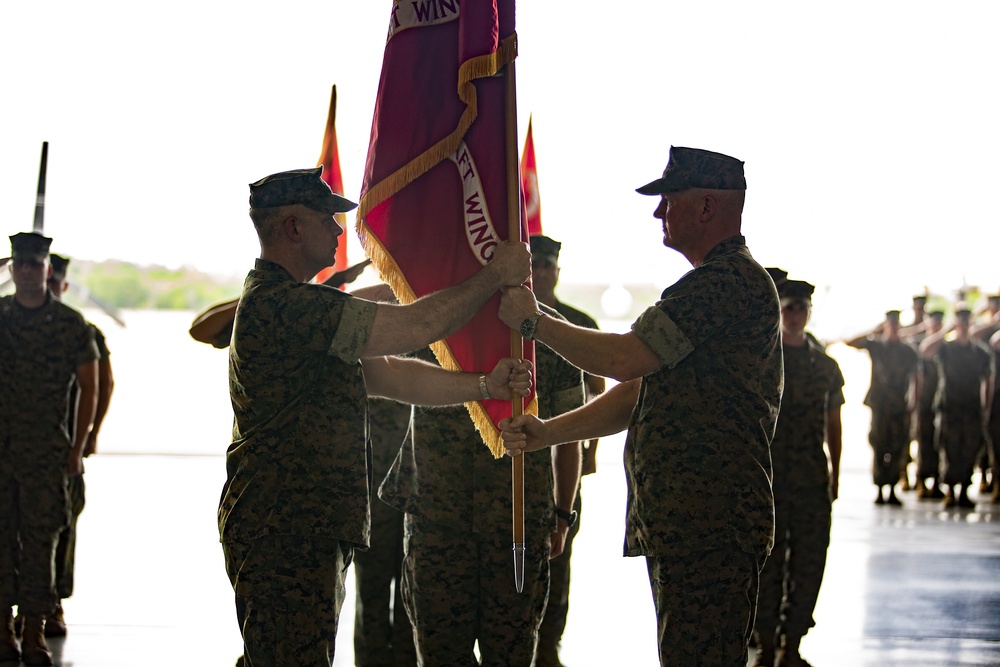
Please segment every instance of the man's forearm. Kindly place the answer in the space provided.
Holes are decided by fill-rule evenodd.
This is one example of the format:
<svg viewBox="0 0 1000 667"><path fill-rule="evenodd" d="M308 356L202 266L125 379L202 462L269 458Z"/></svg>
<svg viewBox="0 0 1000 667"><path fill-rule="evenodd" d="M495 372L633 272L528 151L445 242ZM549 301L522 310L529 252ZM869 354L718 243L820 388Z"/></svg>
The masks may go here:
<svg viewBox="0 0 1000 667"><path fill-rule="evenodd" d="M546 446L551 446L561 443L597 438L620 432L628 426L632 411L638 397L641 380L638 379L619 384L600 396L577 409L558 416L546 422Z"/></svg>
<svg viewBox="0 0 1000 667"><path fill-rule="evenodd" d="M574 505L582 469L582 455L580 441L558 445L552 449L552 453L554 484L554 499L556 507L569 512Z"/></svg>

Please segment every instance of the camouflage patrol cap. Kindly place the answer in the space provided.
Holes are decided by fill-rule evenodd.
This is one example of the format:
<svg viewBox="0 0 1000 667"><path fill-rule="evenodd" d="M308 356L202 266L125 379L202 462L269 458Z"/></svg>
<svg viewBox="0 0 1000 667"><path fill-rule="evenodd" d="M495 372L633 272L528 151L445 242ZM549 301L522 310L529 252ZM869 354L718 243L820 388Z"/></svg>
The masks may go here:
<svg viewBox="0 0 1000 667"><path fill-rule="evenodd" d="M662 177L636 189L638 193L646 195L656 195L686 190L692 188L700 188L730 190L746 190L743 162L727 155L699 149L671 146L668 162Z"/></svg>
<svg viewBox="0 0 1000 667"><path fill-rule="evenodd" d="M554 261L558 259L559 254L561 247L561 243L541 234L531 235L529 241L532 256L545 257Z"/></svg>
<svg viewBox="0 0 1000 667"><path fill-rule="evenodd" d="M250 205L252 209L269 208L289 205L300 204L317 211L331 214L347 212L355 208L356 204L332 192L329 186L322 178L323 166L317 168L294 170L272 174L250 185Z"/></svg>
<svg viewBox="0 0 1000 667"><path fill-rule="evenodd" d="M68 266L70 262L70 258L54 253L50 253L50 264L52 268L52 277L65 277L67 272Z"/></svg>
<svg viewBox="0 0 1000 667"><path fill-rule="evenodd" d="M917 302L921 302L926 303L928 296L925 294L917 294L912 297L912 301L915 303Z"/></svg>
<svg viewBox="0 0 1000 667"><path fill-rule="evenodd" d="M49 256L49 248L52 242L52 239L36 232L30 232L26 233L22 232L9 237L11 242L12 254L12 259L21 259L39 262L43 262Z"/></svg>
<svg viewBox="0 0 1000 667"><path fill-rule="evenodd" d="M788 272L776 267L766 267L765 270L771 278L776 287L780 287L781 284L787 280Z"/></svg>
<svg viewBox="0 0 1000 667"><path fill-rule="evenodd" d="M934 310L926 313L927 317L928 317L937 321L940 322L944 319L944 311L938 310Z"/></svg>
<svg viewBox="0 0 1000 667"><path fill-rule="evenodd" d="M971 317L972 312L971 308L969 304L963 301L956 304L954 312L956 317L964 318L967 319Z"/></svg>
<svg viewBox="0 0 1000 667"><path fill-rule="evenodd" d="M785 280L778 287L778 292L782 300L788 299L803 300L811 300L811 297L814 292L815 286L807 282L798 280Z"/></svg>
<svg viewBox="0 0 1000 667"><path fill-rule="evenodd" d="M886 320L892 322L898 323L900 318L901 310L890 310L886 312Z"/></svg>

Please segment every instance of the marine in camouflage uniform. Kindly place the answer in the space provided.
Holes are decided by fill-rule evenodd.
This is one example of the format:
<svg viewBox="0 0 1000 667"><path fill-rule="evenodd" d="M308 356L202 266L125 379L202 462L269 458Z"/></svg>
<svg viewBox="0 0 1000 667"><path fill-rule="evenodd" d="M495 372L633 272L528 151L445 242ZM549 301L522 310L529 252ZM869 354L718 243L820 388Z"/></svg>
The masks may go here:
<svg viewBox="0 0 1000 667"><path fill-rule="evenodd" d="M4 439L0 446L0 504L4 509L0 529L0 610L8 620L15 602L24 618L22 660L28 665L52 665L52 658L43 636L44 617L55 612L57 601L54 561L58 535L68 524L67 478L81 474L83 446L92 424L96 396L97 354L92 329L78 312L50 296L45 284L49 269L48 248L52 239L33 233L11 236L15 295L0 298L0 321L4 330L4 344L0 352L5 379L3 383ZM71 439L69 395L75 383L80 385L75 438ZM10 646L5 634L0 650L10 660Z"/></svg>
<svg viewBox="0 0 1000 667"><path fill-rule="evenodd" d="M955 313L955 341L944 340L945 330L925 339L920 348L921 354L937 363L939 380L934 404L939 416L938 441L941 481L945 488L945 506L974 507L974 503L968 496L968 488L983 438L984 420L993 374L992 353L979 341L969 335L971 313L968 309L959 307ZM953 486L961 487L958 496L954 492Z"/></svg>
<svg viewBox="0 0 1000 667"><path fill-rule="evenodd" d="M898 337L900 311L887 311L885 322L874 331L847 341L847 345L868 351L871 359L871 383L863 404L871 407L871 423L869 441L873 449L873 482L878 487L877 504L887 503L897 506L901 504L895 493L895 484L899 481L910 439L910 415L916 408L918 359L916 351ZM889 486L887 497L883 498L884 486Z"/></svg>
<svg viewBox="0 0 1000 667"><path fill-rule="evenodd" d="M558 648L565 629L568 613L571 570L572 547L581 526L582 506L582 495L577 488L576 500L572 508L559 508L568 512L572 521L562 554L550 560L550 582L548 599L543 620L540 628L535 667L560 667ZM577 326L594 329L599 329L597 322L588 314L560 301L555 294L559 271L558 259L562 243L538 233L530 237L530 246L532 254L532 286L537 299L553 308L568 321ZM596 473L596 453L598 442L596 438L583 442L583 462L581 475ZM584 372L584 379L587 401L605 391L605 378Z"/></svg>
<svg viewBox="0 0 1000 667"><path fill-rule="evenodd" d="M916 413L915 428L910 429L917 442L916 495L918 499L939 499L945 497L940 487L939 468L939 457L936 440L936 412L933 405L938 383L938 366L933 361L920 357L918 366L919 380L919 390ZM941 330L944 311L935 310L926 313L918 333L906 336L907 343L918 349L921 342L929 336Z"/></svg>
<svg viewBox="0 0 1000 667"><path fill-rule="evenodd" d="M345 595L344 579L355 549L369 545L371 480L367 406L368 394L433 404L472 400L484 387L504 396L528 387L523 364L503 359L488 376L450 372L409 359L384 357L426 345L457 330L500 286L518 284L528 276L527 251L512 244L498 244L492 262L462 284L426 297L409 306L391 306L358 299L333 288L305 282L333 261L338 237L344 232L333 216L355 206L330 191L319 168L277 173L251 185L250 210L263 251L246 280L237 311L230 350L229 385L234 414L233 441L227 452L227 477L217 514L227 573L233 587L247 666L332 665L339 615Z"/></svg>
<svg viewBox="0 0 1000 667"><path fill-rule="evenodd" d="M77 534L76 530L78 519L85 506L85 487L83 474L68 478L68 494L70 506L69 526L60 533L56 550L56 583L57 593L60 601L54 614L46 618L45 637L65 636L67 632L61 601L73 595L75 576L75 550ZM98 435L108 408L113 390L113 377L109 352L103 332L90 322L98 350L98 381L96 407L93 424L83 451L85 458L95 453ZM54 297L60 299L68 285L66 274L70 259L54 253L50 255L52 272L48 280L48 286ZM76 406L77 390L74 385L69 405ZM75 408L70 423L75 426Z"/></svg>
<svg viewBox="0 0 1000 667"><path fill-rule="evenodd" d="M550 534L557 529L553 490L553 458L548 451L527 456L524 467L524 508L525 524L524 591L517 593L511 570L511 466L506 458L496 459L484 445L465 408L415 409L408 438L380 489L380 499L405 512L404 600L414 627L419 664L426 666L479 664L492 667L531 666L549 584ZM584 403L582 372L542 345L536 346L536 381L539 413L549 417L578 407ZM561 446L555 454L576 458L576 476L562 483L574 493L578 482L579 442ZM482 661L477 664L473 651L477 640Z"/></svg>
<svg viewBox="0 0 1000 667"><path fill-rule="evenodd" d="M972 335L983 341L990 349L993 355L994 383L991 393L991 401L985 431L986 446L988 453L989 466L992 472L990 493L992 503L1000 502L1000 483L997 473L1000 468L1000 393L996 386L996 374L1000 372L1000 305L1000 293L988 296L988 320L984 323L973 328Z"/></svg>
<svg viewBox="0 0 1000 667"><path fill-rule="evenodd" d="M784 368L784 389L774 437L771 444L775 514L775 545L761 570L755 633L758 647L755 665L774 667L776 654L781 667L803 664L797 652L800 640L815 623L812 616L822 581L830 538L832 502L838 491L841 447L840 409L844 402L844 379L838 364L805 334L814 287L807 282L790 280L778 286L782 309L782 345ZM823 443L829 447L829 458Z"/></svg>
<svg viewBox="0 0 1000 667"><path fill-rule="evenodd" d="M567 439L606 435L626 427L625 463L628 486L625 556L646 556L657 619L659 654L661 665L745 665L754 620L759 572L772 543L774 521L769 446L778 412L782 380L778 299L771 277L752 259L740 230L746 184L742 162L728 156L691 148L673 148L663 177L637 190L661 198L654 216L663 222L664 244L681 252L695 268L663 292L660 300L641 315L628 335L602 334L531 314L535 304L527 290L507 290L501 302L500 317L511 327L520 322L523 329L584 370L618 379L621 383L574 413L543 422L528 415L504 422L506 446L515 454Z"/></svg>
<svg viewBox="0 0 1000 667"><path fill-rule="evenodd" d="M376 497L371 500L371 521L370 546L367 551L356 551L354 559L356 598L354 629L354 646L355 664L359 667L408 667L416 664L413 631L402 600L403 520L404 514ZM411 406L386 399L370 399L369 404L370 433L372 445L372 467L374 484L378 484L388 472L406 436L410 420Z"/></svg>

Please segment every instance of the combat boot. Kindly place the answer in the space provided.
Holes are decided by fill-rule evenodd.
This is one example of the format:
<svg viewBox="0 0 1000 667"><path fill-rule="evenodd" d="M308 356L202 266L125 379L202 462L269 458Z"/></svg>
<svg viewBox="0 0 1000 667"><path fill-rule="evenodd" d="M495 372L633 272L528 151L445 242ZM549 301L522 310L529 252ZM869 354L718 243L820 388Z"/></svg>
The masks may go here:
<svg viewBox="0 0 1000 667"><path fill-rule="evenodd" d="M18 662L20 659L20 653L14 631L14 622L12 610L9 606L3 613L3 617L0 621L0 662Z"/></svg>
<svg viewBox="0 0 1000 667"><path fill-rule="evenodd" d="M61 602L57 604L55 613L46 617L44 628L44 637L65 637L67 634L67 629L64 618L64 614Z"/></svg>
<svg viewBox="0 0 1000 667"><path fill-rule="evenodd" d="M22 639L22 661L25 665L43 667L48 667L54 665L52 654L45 641L44 632L44 617L39 615L25 617Z"/></svg>

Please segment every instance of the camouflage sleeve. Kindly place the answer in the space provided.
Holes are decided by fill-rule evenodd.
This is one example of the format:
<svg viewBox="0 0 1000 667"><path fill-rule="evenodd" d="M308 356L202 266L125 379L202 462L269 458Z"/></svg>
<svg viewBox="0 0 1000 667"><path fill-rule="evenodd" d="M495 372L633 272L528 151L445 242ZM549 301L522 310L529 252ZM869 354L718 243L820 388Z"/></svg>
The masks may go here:
<svg viewBox="0 0 1000 667"><path fill-rule="evenodd" d="M107 346L105 337L102 331L91 323L94 332L95 340L99 354L99 360L103 360L109 358L110 352Z"/></svg>
<svg viewBox="0 0 1000 667"><path fill-rule="evenodd" d="M84 323L80 330L79 343L80 346L74 362L76 366L78 366L99 360L100 356L98 347L95 341L94 328L88 324Z"/></svg>
<svg viewBox="0 0 1000 667"><path fill-rule="evenodd" d="M844 405L846 401L843 391L845 383L844 377L838 364L833 360L833 371L831 385L829 392L827 404L827 410L832 409Z"/></svg>
<svg viewBox="0 0 1000 667"><path fill-rule="evenodd" d="M348 363L354 363L358 361L362 352L370 337L377 308L376 303L356 298L349 298L344 305L339 324L329 347L329 354L337 357Z"/></svg>
<svg viewBox="0 0 1000 667"><path fill-rule="evenodd" d="M672 368L694 350L694 346L668 314L657 306L652 306L641 315L632 326L632 331L648 346L653 350L666 366Z"/></svg>
<svg viewBox="0 0 1000 667"><path fill-rule="evenodd" d="M582 406L585 402L584 386L582 383L573 387L552 392L548 397L548 401L551 413L553 416L565 413Z"/></svg>

